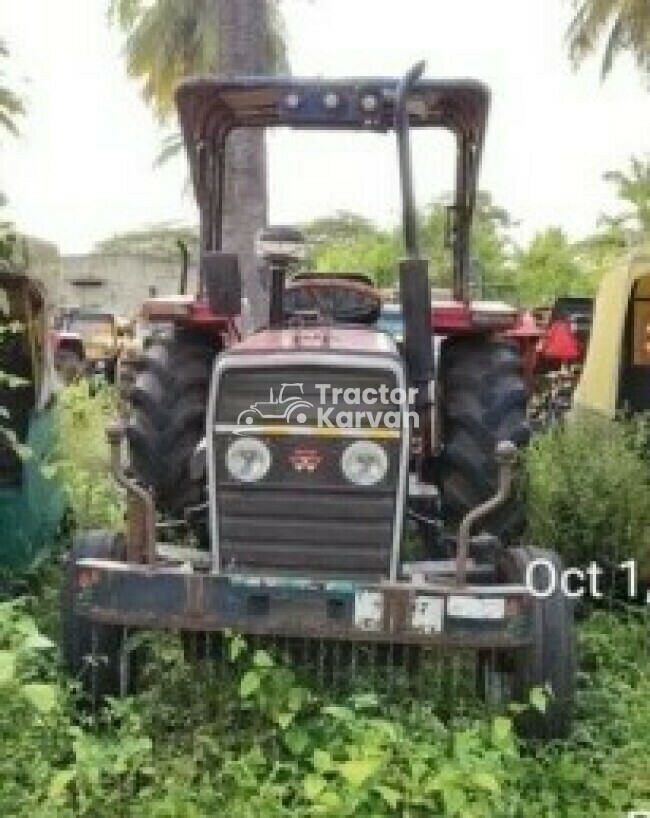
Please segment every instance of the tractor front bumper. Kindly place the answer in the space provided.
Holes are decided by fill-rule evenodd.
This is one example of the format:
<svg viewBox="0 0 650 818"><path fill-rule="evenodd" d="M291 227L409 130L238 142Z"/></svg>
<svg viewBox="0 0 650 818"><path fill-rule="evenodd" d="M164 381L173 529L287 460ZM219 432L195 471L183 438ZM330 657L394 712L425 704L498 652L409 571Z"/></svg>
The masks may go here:
<svg viewBox="0 0 650 818"><path fill-rule="evenodd" d="M75 611L95 622L150 629L174 629L213 632L229 629L242 634L275 637L291 637L483 649L508 649L529 646L533 636L532 599L524 586L502 585L469 585L458 587L448 581L430 582L416 576L412 581L373 583L342 580L317 580L289 577L263 577L204 572L166 564L152 566L82 558L75 565Z"/></svg>

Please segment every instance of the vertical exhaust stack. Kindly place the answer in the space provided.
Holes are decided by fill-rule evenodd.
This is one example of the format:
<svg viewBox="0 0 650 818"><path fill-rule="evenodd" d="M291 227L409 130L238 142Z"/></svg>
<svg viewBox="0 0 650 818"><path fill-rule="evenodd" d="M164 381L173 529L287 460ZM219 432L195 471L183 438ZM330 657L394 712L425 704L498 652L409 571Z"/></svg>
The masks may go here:
<svg viewBox="0 0 650 818"><path fill-rule="evenodd" d="M419 62L409 71L398 85L395 106L395 126L397 137L402 197L403 227L406 256L399 264L400 292L404 317L404 351L409 379L417 390L417 408L424 411L430 404L429 384L433 378L433 357L432 352L430 306L431 296L427 260L421 257L419 249L417 215L414 193L408 103L410 93L424 72L425 62Z"/></svg>

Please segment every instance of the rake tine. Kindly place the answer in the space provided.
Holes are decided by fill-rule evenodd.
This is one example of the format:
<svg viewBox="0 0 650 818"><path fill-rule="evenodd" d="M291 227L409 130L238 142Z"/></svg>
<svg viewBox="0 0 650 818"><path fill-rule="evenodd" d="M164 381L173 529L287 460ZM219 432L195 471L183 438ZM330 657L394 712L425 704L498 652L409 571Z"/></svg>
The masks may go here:
<svg viewBox="0 0 650 818"><path fill-rule="evenodd" d="M129 648L127 643L128 639L128 631L127 627L123 627L119 653L119 693L121 698L127 697L129 689L130 663Z"/></svg>
<svg viewBox="0 0 650 818"><path fill-rule="evenodd" d="M324 642L322 638L318 642L318 655L317 659L318 663L318 677L319 687L322 689L324 686L325 670L325 665Z"/></svg>
<svg viewBox="0 0 650 818"><path fill-rule="evenodd" d="M96 713L98 701L98 680L97 676L98 672L97 668L98 662L98 652L99 638L97 628L97 624L91 620L91 661L90 665L91 679L91 690L93 710Z"/></svg>

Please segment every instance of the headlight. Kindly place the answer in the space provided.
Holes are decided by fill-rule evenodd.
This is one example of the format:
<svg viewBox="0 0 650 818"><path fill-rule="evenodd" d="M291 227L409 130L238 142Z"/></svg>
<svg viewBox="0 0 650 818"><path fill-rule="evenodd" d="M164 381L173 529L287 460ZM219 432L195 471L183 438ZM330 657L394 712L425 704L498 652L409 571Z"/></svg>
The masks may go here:
<svg viewBox="0 0 650 818"><path fill-rule="evenodd" d="M377 443L370 441L358 441L348 446L343 453L341 460L342 471L347 480L357 485L364 486L372 486L384 479L388 470L388 457L386 451Z"/></svg>
<svg viewBox="0 0 650 818"><path fill-rule="evenodd" d="M254 438L244 438L231 443L226 455L226 466L231 477L242 482L255 482L263 479L267 474L271 465L271 453L268 446L263 442Z"/></svg>

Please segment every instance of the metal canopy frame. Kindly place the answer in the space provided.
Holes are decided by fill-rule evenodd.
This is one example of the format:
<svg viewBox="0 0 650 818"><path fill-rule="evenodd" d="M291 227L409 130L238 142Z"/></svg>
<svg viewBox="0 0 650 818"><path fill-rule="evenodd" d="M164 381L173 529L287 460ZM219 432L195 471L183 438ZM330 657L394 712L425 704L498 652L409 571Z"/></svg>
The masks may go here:
<svg viewBox="0 0 650 818"><path fill-rule="evenodd" d="M223 222L223 205L227 138L232 131L243 128L289 127L310 130L340 130L387 133L396 129L396 96L400 80L393 78L356 78L339 80L263 78L223 79L200 77L181 82L175 94L184 141L189 157L193 183L201 217L202 252L221 250ZM452 237L455 285L466 277L469 261L469 241L476 196L479 170L490 104L490 91L483 83L471 80L430 81L419 80L410 94L408 104L409 123L412 128L444 128L455 134L457 142L456 188L453 209L455 216ZM375 110L366 110L362 105L363 97L374 96L377 104ZM339 103L330 109L323 103L327 94L335 94Z"/></svg>

